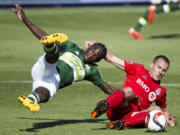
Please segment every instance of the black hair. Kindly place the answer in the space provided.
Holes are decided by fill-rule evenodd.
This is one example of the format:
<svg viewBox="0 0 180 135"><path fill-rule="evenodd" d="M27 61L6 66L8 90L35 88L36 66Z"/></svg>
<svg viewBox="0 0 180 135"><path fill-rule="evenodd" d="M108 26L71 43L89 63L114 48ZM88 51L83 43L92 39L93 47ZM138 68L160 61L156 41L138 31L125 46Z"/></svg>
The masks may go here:
<svg viewBox="0 0 180 135"><path fill-rule="evenodd" d="M105 45L101 43L96 43L92 46L96 48L97 47L101 49L101 54L100 59L105 58L107 53L107 49Z"/></svg>
<svg viewBox="0 0 180 135"><path fill-rule="evenodd" d="M166 56L162 55L159 55L155 57L153 61L153 63L156 63L157 60L161 58L162 59L170 66L170 62L168 58Z"/></svg>

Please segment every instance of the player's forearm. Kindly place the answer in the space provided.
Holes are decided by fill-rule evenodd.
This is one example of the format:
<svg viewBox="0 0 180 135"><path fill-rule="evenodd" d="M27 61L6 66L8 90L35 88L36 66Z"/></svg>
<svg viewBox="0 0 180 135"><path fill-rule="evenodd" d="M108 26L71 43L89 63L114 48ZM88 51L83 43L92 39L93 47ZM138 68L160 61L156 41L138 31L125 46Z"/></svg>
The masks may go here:
<svg viewBox="0 0 180 135"><path fill-rule="evenodd" d="M168 110L167 109L163 109L163 112L166 116L168 120L170 118L170 114Z"/></svg>
<svg viewBox="0 0 180 135"><path fill-rule="evenodd" d="M109 62L110 63L111 63L117 67L123 70L124 70L124 66L125 66L124 62L125 61L117 57L113 54L112 53L111 51L107 50L107 54L105 60Z"/></svg>
<svg viewBox="0 0 180 135"><path fill-rule="evenodd" d="M109 95L116 91L118 89L116 89L108 84L104 85L99 87L105 92L105 93Z"/></svg>
<svg viewBox="0 0 180 135"><path fill-rule="evenodd" d="M48 34L38 27L32 23L29 19L25 17L23 20L24 23L31 31L38 39L41 39L43 37L48 35Z"/></svg>
<svg viewBox="0 0 180 135"><path fill-rule="evenodd" d="M167 109L163 109L163 112L167 118L168 122L168 125L173 126L174 126L175 123L173 123L175 122L171 120L170 114L168 110Z"/></svg>

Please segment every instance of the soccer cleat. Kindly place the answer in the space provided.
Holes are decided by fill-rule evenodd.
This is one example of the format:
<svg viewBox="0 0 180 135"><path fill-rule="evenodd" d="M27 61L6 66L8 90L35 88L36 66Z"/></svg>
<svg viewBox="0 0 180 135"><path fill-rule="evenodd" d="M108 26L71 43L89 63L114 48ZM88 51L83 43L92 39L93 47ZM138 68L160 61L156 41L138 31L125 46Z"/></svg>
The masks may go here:
<svg viewBox="0 0 180 135"><path fill-rule="evenodd" d="M50 45L54 43L63 43L67 41L68 39L67 35L60 33L54 33L56 34L52 34L48 36L43 37L40 39L40 43L44 45Z"/></svg>
<svg viewBox="0 0 180 135"><path fill-rule="evenodd" d="M91 114L92 118L96 118L103 114L107 109L108 107L108 102L105 100L101 100L103 101L98 102L98 104L97 104L95 109L93 110Z"/></svg>
<svg viewBox="0 0 180 135"><path fill-rule="evenodd" d="M150 24L152 24L153 21L156 16L155 9L157 8L154 6L150 6L149 9L148 22Z"/></svg>
<svg viewBox="0 0 180 135"><path fill-rule="evenodd" d="M137 40L143 40L143 38L141 36L140 32L137 32L134 28L130 28L129 30L129 34L135 38Z"/></svg>
<svg viewBox="0 0 180 135"><path fill-rule="evenodd" d="M111 121L109 124L109 128L111 129L120 130L124 128L125 127L127 127L126 123L124 121L120 120L115 120L117 121Z"/></svg>
<svg viewBox="0 0 180 135"><path fill-rule="evenodd" d="M40 109L40 107L38 103L30 100L28 97L22 95L18 97L18 100L21 104L32 112L38 112Z"/></svg>

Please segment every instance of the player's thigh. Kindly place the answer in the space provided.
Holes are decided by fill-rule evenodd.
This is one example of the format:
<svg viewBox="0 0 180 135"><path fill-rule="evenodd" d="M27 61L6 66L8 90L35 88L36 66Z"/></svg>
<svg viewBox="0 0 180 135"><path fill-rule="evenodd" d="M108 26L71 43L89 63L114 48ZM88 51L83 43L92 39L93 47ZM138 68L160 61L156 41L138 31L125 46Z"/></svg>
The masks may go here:
<svg viewBox="0 0 180 135"><path fill-rule="evenodd" d="M50 64L46 61L45 56L44 54L43 56L41 56L38 60L33 66L31 71L31 75L33 80L40 80L49 76L53 73L54 69L56 69L56 63L54 64Z"/></svg>
<svg viewBox="0 0 180 135"><path fill-rule="evenodd" d="M50 75L52 76L49 76L40 80L37 80L33 81L33 86L32 90L33 92L37 89L35 88L42 87L43 87L47 89L48 90L49 90L51 98L56 94L56 92L59 88L60 82L60 78L58 73L57 70L54 70L52 74Z"/></svg>
<svg viewBox="0 0 180 135"><path fill-rule="evenodd" d="M140 112L135 114L132 112L128 113L128 114L124 116L122 120L126 121L128 125L128 126L133 127L134 126L138 126L145 125L145 119L148 113L149 112Z"/></svg>

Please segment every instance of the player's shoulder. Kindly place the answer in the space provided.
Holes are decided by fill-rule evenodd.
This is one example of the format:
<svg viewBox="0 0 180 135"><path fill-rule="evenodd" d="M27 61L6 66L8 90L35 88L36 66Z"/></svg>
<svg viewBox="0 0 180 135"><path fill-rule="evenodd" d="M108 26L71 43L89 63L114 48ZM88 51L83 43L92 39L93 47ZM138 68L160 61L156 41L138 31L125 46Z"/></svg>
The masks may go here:
<svg viewBox="0 0 180 135"><path fill-rule="evenodd" d="M166 95L166 93L167 89L161 85L159 83L159 86L155 91L158 96L162 95Z"/></svg>
<svg viewBox="0 0 180 135"><path fill-rule="evenodd" d="M88 64L84 64L88 66L95 71L96 71L100 70L98 69L98 65L95 63L92 63Z"/></svg>
<svg viewBox="0 0 180 135"><path fill-rule="evenodd" d="M160 85L162 89L162 91L166 93L167 90L164 86Z"/></svg>
<svg viewBox="0 0 180 135"><path fill-rule="evenodd" d="M143 71L148 71L144 68L146 67L142 64L137 63L133 63L133 66L138 70L142 72Z"/></svg>
<svg viewBox="0 0 180 135"><path fill-rule="evenodd" d="M131 65L137 67L144 68L144 65L142 64L137 63L130 61L125 60L124 63L125 61L125 65Z"/></svg>
<svg viewBox="0 0 180 135"><path fill-rule="evenodd" d="M61 43L57 43L57 44L59 47L72 49L72 48L80 50L84 50L80 48L79 45L69 40L65 41L67 42Z"/></svg>
<svg viewBox="0 0 180 135"><path fill-rule="evenodd" d="M90 68L91 74L95 74L100 72L100 71L97 64L96 63L92 63L90 64L85 64L86 66L85 67L89 66L88 67Z"/></svg>

